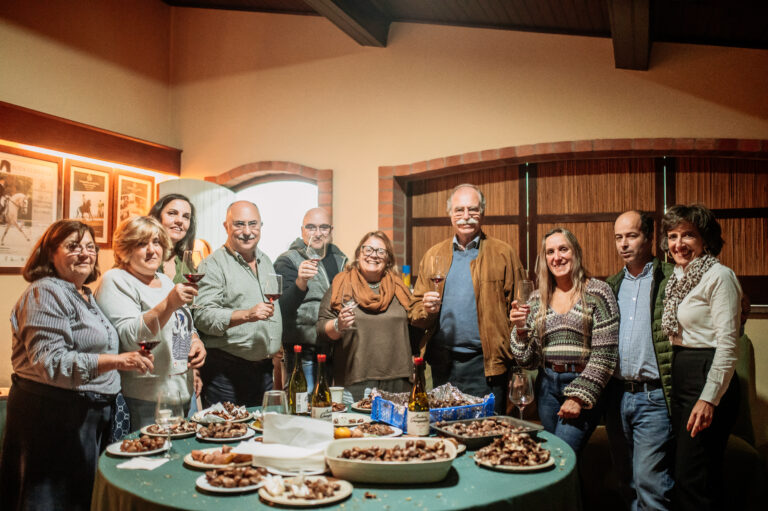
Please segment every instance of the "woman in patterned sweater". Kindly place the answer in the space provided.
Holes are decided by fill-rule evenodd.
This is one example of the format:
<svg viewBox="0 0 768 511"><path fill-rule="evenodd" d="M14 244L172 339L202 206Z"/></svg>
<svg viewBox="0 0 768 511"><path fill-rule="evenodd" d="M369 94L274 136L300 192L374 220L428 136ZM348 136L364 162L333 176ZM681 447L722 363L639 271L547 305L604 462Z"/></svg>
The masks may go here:
<svg viewBox="0 0 768 511"><path fill-rule="evenodd" d="M563 228L554 228L544 236L536 267L538 288L528 304L512 303L510 317L513 328L511 339L511 349L519 364L526 369L539 368L539 415L545 429L564 440L579 454L601 418L601 395L614 370L617 360L619 312L613 293L606 283L589 277L583 265L581 248L573 233Z"/></svg>

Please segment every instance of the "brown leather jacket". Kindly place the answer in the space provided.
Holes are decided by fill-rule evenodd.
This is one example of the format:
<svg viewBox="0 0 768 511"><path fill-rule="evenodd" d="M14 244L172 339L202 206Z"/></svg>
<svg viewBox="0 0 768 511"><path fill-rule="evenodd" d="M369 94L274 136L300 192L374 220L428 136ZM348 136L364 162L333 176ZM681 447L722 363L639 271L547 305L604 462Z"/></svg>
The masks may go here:
<svg viewBox="0 0 768 511"><path fill-rule="evenodd" d="M514 285L517 280L523 278L525 272L519 259L513 248L505 242L481 233L478 257L469 264L475 293L478 316L478 324L483 350L485 375L489 377L505 373L513 362L513 357L510 350L510 336L509 309L514 297ZM424 293L431 290L428 274L430 262L435 255L439 255L446 263L446 268L450 268L453 252L453 237L432 246L425 254L419 266L418 279L415 286L409 309L409 319L414 326L428 330L421 343L422 351L437 329L439 313L427 313L422 302Z"/></svg>

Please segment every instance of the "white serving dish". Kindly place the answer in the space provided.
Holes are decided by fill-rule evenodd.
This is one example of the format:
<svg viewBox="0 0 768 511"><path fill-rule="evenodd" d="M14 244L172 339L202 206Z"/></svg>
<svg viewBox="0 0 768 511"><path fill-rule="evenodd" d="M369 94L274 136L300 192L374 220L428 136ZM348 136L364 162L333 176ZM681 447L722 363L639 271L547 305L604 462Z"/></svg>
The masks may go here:
<svg viewBox="0 0 768 511"><path fill-rule="evenodd" d="M335 478L356 482L392 484L413 484L437 482L445 478L457 454L456 448L452 443L439 438L417 438L413 437L389 438L359 438L341 439L331 442L326 449L326 461ZM407 440L424 440L429 445L444 441L449 458L428 461L396 462L365 461L345 459L338 457L344 450L355 447L366 448L374 446L385 448L392 448L398 445L404 447Z"/></svg>

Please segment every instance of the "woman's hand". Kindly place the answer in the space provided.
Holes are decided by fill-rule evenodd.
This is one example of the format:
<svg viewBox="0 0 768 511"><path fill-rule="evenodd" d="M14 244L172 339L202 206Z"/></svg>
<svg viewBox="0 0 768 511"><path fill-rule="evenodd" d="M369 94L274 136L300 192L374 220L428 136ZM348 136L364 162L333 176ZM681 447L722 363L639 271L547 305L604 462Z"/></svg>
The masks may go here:
<svg viewBox="0 0 768 511"><path fill-rule="evenodd" d="M191 303L198 294L197 285L190 283L180 283L175 285L168 295L166 299L171 310L175 310L183 306L183 305Z"/></svg>
<svg viewBox="0 0 768 511"><path fill-rule="evenodd" d="M582 409L583 404L580 399L573 397L565 400L565 401L558 412L558 416L563 419L573 419L578 417Z"/></svg>
<svg viewBox="0 0 768 511"><path fill-rule="evenodd" d="M686 428L691 434L691 438L694 438L697 434L711 425L714 411L714 405L706 401L699 399L695 404L689 417Z"/></svg>
<svg viewBox="0 0 768 511"><path fill-rule="evenodd" d="M530 312L530 306L527 304L521 304L516 300L512 302L510 307L510 311L509 315L510 323L518 328L518 330L524 328L526 325L526 321L527 317Z"/></svg>
<svg viewBox="0 0 768 511"><path fill-rule="evenodd" d="M433 314L439 312L441 303L440 296L439 292L433 291L428 291L424 293L422 300L423 306L427 313Z"/></svg>
<svg viewBox="0 0 768 511"><path fill-rule="evenodd" d="M123 371L135 371L144 374L152 371L154 367L153 362L154 358L152 354L141 351L135 351L133 352L126 352L116 355L116 369Z"/></svg>
<svg viewBox="0 0 768 511"><path fill-rule="evenodd" d="M188 368L194 369L198 369L203 366L207 353L205 348L202 342L198 337L194 337L192 341L190 351L188 355Z"/></svg>
<svg viewBox="0 0 768 511"><path fill-rule="evenodd" d="M354 324L355 319L355 315L354 308L342 308L338 316L338 326L340 331L344 331L349 328Z"/></svg>

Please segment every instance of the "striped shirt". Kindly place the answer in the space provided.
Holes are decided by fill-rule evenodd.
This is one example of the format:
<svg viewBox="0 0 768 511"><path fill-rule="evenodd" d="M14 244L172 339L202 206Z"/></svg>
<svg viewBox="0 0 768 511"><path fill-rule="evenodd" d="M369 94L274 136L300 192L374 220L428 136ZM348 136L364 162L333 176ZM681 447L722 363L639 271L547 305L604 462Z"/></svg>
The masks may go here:
<svg viewBox="0 0 768 511"><path fill-rule="evenodd" d="M545 317L544 334L540 337L533 323L540 308L540 297L537 290L530 299L531 310L527 320L530 329L529 340L518 340L514 328L511 339L511 350L520 365L526 368L537 368L544 362L559 364L586 364L585 370L563 390L566 397L579 397L588 409L595 405L602 391L614 372L618 357L619 312L616 300L609 286L604 282L594 279L588 279L584 301L580 300L566 313L558 314L550 306ZM585 321L591 328L591 335L585 337L584 332Z"/></svg>
<svg viewBox="0 0 768 511"><path fill-rule="evenodd" d="M115 329L95 302L89 289L85 288L88 300L84 299L72 283L55 277L44 277L30 284L15 305L10 318L12 330L12 364L14 372L21 377L40 383L71 390L96 392L111 395L117 394L120 389L120 376L115 369L98 375L98 358L101 353L116 354L118 350L118 337Z"/></svg>

